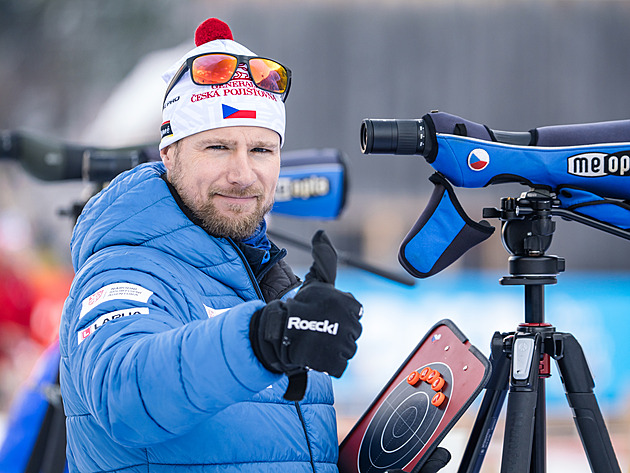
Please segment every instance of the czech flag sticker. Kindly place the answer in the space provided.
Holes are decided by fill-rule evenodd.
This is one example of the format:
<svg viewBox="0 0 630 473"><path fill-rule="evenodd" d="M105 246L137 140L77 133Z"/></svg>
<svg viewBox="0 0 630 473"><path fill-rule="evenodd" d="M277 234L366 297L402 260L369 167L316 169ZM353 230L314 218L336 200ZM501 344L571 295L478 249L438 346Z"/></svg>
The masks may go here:
<svg viewBox="0 0 630 473"><path fill-rule="evenodd" d="M489 164L490 159L489 155L485 149L477 148L470 152L468 159L468 166L471 170L476 171L480 171L486 168Z"/></svg>
<svg viewBox="0 0 630 473"><path fill-rule="evenodd" d="M222 111L224 119L235 118L245 118L256 119L256 110L240 110L236 108L229 106L225 104L222 104Z"/></svg>

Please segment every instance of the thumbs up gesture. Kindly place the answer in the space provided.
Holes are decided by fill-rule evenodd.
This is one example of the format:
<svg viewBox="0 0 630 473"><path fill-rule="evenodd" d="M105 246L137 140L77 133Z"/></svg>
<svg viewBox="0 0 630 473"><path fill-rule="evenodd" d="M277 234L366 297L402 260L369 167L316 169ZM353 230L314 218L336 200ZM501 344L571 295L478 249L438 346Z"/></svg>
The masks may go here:
<svg viewBox="0 0 630 473"><path fill-rule="evenodd" d="M357 349L356 341L360 335L362 330L359 320L363 310L361 305L351 294L340 291L334 287L336 277L337 255L330 241L323 231L317 231L312 240L313 263L306 277L303 285L294 297L285 302L273 301L254 314L250 326L250 338L254 352L263 365L272 371L290 373L302 368L307 368L328 373L339 378L345 370L349 359L353 357Z"/></svg>
<svg viewBox="0 0 630 473"><path fill-rule="evenodd" d="M336 278L337 266L337 254L328 237L323 230L318 230L312 238L312 249L311 253L313 258L313 262L311 267L305 278L304 286L313 281L317 281L330 284L334 286Z"/></svg>

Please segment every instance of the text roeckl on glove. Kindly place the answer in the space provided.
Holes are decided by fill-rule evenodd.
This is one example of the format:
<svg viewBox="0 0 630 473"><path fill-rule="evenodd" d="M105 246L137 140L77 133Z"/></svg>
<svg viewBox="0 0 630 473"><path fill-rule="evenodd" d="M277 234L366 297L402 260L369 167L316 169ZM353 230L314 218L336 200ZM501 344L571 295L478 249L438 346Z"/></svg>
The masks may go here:
<svg viewBox="0 0 630 473"><path fill-rule="evenodd" d="M325 233L320 230L312 238L312 253L314 262L305 278L304 284L292 299L285 301L272 301L253 315L250 325L250 338L255 355L268 370L290 374L290 384L287 394L293 400L300 400L304 393L306 379L303 375L305 369L309 368L317 371L326 372L335 377L340 377L346 368L348 361L356 353L357 347L356 342L362 330L359 320L362 314L362 306L351 294L340 291L334 287L336 275L337 255ZM291 390L291 377L301 374L302 387L296 391Z"/></svg>

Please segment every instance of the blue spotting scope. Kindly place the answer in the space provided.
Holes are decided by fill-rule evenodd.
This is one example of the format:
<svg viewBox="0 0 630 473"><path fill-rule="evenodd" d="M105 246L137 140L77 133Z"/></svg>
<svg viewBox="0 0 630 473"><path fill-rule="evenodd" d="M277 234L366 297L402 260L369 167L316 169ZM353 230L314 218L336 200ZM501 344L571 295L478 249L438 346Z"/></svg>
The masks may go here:
<svg viewBox="0 0 630 473"><path fill-rule="evenodd" d="M630 200L630 120L541 127L524 132L501 131L443 112L431 112L420 119L404 120L364 119L361 125L361 149L364 154L389 154L422 155L432 167L457 187L477 188L500 183L515 182L554 192L567 187L583 189L604 197Z"/></svg>

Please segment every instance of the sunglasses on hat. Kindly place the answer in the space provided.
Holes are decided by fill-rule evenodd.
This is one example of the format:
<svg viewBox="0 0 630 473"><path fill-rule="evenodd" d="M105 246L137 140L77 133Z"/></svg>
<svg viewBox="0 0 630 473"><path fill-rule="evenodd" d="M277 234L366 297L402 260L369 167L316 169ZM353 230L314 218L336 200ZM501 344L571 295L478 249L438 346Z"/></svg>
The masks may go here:
<svg viewBox="0 0 630 473"><path fill-rule="evenodd" d="M186 71L190 71L191 80L198 85L222 85L227 83L231 80L240 64L245 64L253 83L259 88L265 91L280 95L283 102L285 101L289 91L291 80L291 70L274 60L262 57L238 55L227 53L205 53L188 58L169 83L165 93L164 104L167 96Z"/></svg>

